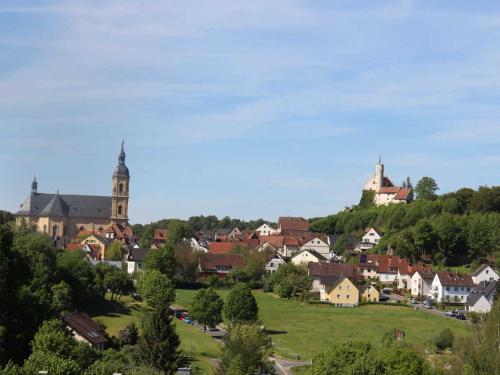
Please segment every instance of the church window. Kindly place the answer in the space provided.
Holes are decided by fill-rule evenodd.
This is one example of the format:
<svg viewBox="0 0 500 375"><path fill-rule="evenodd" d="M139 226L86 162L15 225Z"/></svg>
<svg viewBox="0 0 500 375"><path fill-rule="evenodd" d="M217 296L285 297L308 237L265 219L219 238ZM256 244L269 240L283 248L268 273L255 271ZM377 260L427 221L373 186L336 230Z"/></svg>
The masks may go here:
<svg viewBox="0 0 500 375"><path fill-rule="evenodd" d="M122 206L118 206L118 214L122 214Z"/></svg>
<svg viewBox="0 0 500 375"><path fill-rule="evenodd" d="M52 236L55 237L57 236L58 229L57 225L54 225L52 229Z"/></svg>
<svg viewBox="0 0 500 375"><path fill-rule="evenodd" d="M46 233L47 233L47 225L44 225L43 228L43 232Z"/></svg>
<svg viewBox="0 0 500 375"><path fill-rule="evenodd" d="M122 193L123 191L123 183L120 183L119 186L119 193Z"/></svg>

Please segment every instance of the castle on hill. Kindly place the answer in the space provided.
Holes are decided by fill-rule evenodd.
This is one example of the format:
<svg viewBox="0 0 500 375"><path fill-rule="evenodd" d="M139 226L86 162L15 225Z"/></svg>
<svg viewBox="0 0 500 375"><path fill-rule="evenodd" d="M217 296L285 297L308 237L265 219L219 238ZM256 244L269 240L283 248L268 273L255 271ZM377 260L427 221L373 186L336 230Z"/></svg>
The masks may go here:
<svg viewBox="0 0 500 375"><path fill-rule="evenodd" d="M387 205L391 203L407 203L413 200L413 189L411 181L409 177L407 179L401 186L395 186L388 177L384 175L384 165L380 157L375 169L375 173L366 183L363 189L365 191L371 191L375 192L373 199L374 204L378 206L383 205Z"/></svg>
<svg viewBox="0 0 500 375"><path fill-rule="evenodd" d="M15 214L17 227L24 225L51 236L56 242L64 244L67 239L75 237L80 231L103 231L108 227L112 226L121 230L129 229L128 222L129 183L130 179L129 171L125 163L125 154L123 141L118 159L118 163L112 176L112 196L102 196L50 193L38 193L38 182L34 179L31 186L31 192L21 205L19 211Z"/></svg>

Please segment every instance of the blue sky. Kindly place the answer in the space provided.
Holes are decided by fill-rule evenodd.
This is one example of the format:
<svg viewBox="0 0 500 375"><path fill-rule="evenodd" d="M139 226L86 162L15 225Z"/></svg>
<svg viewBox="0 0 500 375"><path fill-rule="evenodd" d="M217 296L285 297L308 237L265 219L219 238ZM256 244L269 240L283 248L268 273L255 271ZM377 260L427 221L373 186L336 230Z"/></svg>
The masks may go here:
<svg viewBox="0 0 500 375"><path fill-rule="evenodd" d="M276 220L278 215L320 216L330 214L358 201L363 183L372 173L379 154L383 154L386 172L396 183L410 175L414 181L425 175L435 177L444 193L464 186L496 185L500 172L500 2L375 1L371 2L266 0L156 1L2 1L0 8L0 208L15 211L28 193L33 174L39 179L39 191L108 195L121 140L125 139L128 165L131 172L130 221L143 223L167 217L185 218L199 214Z"/></svg>

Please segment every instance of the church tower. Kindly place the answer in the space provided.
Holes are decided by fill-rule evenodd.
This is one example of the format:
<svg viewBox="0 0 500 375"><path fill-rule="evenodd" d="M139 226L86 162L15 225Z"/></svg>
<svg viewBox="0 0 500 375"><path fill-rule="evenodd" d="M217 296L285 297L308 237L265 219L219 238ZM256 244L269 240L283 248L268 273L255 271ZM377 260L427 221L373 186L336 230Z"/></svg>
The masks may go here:
<svg viewBox="0 0 500 375"><path fill-rule="evenodd" d="M118 224L128 222L128 211L129 189L129 179L130 181L129 171L125 163L125 159L124 142L122 142L121 149L118 159L118 164L114 171L112 179L112 198L111 221Z"/></svg>

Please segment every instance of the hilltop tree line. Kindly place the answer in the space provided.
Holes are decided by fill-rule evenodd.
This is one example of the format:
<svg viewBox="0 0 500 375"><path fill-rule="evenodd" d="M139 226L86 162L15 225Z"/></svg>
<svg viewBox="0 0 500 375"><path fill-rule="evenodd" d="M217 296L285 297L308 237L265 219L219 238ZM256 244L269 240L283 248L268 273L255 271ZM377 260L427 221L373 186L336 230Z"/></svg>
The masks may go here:
<svg viewBox="0 0 500 375"><path fill-rule="evenodd" d="M362 198L363 204L327 217L314 219L311 224L312 230L341 235L336 251L341 249L353 237L360 237L365 227L378 227L384 234L380 244L372 250L376 252L392 247L397 255L405 256L414 261L429 260L435 263L450 266L490 261L499 250L500 244L500 187L481 187L477 190L466 188L450 193L436 196L437 184L432 181L425 181L428 188L417 192L417 199L409 204L394 204L376 207L372 205L366 205L366 197Z"/></svg>

